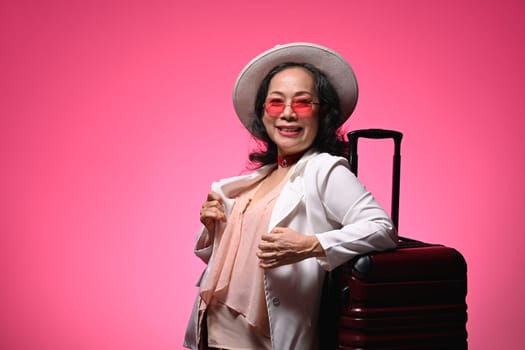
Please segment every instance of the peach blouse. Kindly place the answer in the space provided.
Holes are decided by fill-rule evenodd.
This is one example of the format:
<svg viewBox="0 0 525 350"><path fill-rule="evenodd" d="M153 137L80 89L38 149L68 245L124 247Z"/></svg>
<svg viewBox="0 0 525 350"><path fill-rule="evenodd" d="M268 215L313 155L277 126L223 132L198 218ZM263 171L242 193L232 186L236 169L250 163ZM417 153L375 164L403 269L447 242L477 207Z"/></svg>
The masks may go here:
<svg viewBox="0 0 525 350"><path fill-rule="evenodd" d="M208 346L229 349L271 349L270 333L264 286L264 271L258 266L259 261L256 254L262 233L267 232L270 219L274 204L286 181L286 176L281 183L264 196L256 201L252 202L253 197L264 180L238 196L234 204L223 233L216 236L214 244L214 256L210 270L201 288L202 302L200 310L206 309L208 330Z"/></svg>

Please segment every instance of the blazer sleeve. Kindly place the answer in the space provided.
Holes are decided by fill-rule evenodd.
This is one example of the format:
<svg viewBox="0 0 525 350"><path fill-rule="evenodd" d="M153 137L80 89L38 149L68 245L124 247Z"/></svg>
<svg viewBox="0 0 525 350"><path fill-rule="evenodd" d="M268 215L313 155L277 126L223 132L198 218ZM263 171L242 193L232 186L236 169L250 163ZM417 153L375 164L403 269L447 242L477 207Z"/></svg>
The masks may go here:
<svg viewBox="0 0 525 350"><path fill-rule="evenodd" d="M321 168L317 173L316 181L318 194L327 219L335 229L320 233L315 233L327 256L317 259L320 264L325 270L331 270L356 256L370 252L395 248L397 244L397 233L392 222L387 213L379 204L372 195L349 169L347 161L343 157L324 170Z"/></svg>
<svg viewBox="0 0 525 350"><path fill-rule="evenodd" d="M196 256L200 258L203 262L207 264L211 257L213 249L213 235L209 233L207 229L203 225L197 236L194 248L194 252Z"/></svg>

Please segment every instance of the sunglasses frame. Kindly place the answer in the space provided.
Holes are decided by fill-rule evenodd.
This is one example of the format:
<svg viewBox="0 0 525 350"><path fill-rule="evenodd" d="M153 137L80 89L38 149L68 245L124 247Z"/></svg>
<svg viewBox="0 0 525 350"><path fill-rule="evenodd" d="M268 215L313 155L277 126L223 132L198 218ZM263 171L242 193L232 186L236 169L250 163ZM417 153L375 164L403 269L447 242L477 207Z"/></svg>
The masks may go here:
<svg viewBox="0 0 525 350"><path fill-rule="evenodd" d="M313 105L320 105L320 103L312 101L306 102L304 101L310 99L305 98L295 98L289 103L285 103L283 99L277 98L267 98L263 106L266 112L270 117L277 118L283 113L287 106L290 106L293 111L298 117L302 117L304 118L313 116ZM275 106L269 107L268 104L272 104L271 100L279 100L283 101L278 103L282 103L282 109L277 113L270 113L269 108L278 108ZM308 111L297 111L296 108L298 103L306 105L310 105ZM302 106L298 108L306 108L306 106Z"/></svg>

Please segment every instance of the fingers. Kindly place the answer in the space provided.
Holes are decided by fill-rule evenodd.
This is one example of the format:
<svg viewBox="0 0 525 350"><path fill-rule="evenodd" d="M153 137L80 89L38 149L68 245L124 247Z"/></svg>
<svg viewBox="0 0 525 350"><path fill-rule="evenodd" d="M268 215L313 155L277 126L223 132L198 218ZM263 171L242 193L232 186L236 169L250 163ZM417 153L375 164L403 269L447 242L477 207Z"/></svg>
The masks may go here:
<svg viewBox="0 0 525 350"><path fill-rule="evenodd" d="M219 194L216 193L212 191L208 193L207 198L201 209L201 215L203 212L220 213L224 213L224 208L223 204L222 199Z"/></svg>
<svg viewBox="0 0 525 350"><path fill-rule="evenodd" d="M207 201L217 201L222 203L222 199L220 195L218 193L211 191L210 191L207 196Z"/></svg>
<svg viewBox="0 0 525 350"><path fill-rule="evenodd" d="M263 233L261 236L261 241L264 242L275 242L279 240L280 236L281 235L287 233L293 232L293 231L287 228L281 227L275 227L268 233Z"/></svg>
<svg viewBox="0 0 525 350"><path fill-rule="evenodd" d="M201 208L200 214L201 218L201 219L206 218L210 218L214 219L219 220L225 219L225 213L224 208L222 204L216 201L212 201L210 202L205 202Z"/></svg>
<svg viewBox="0 0 525 350"><path fill-rule="evenodd" d="M222 198L217 193L213 192L209 192L206 200L202 206L200 212L200 221L209 231L213 231L215 226L215 221L226 221L225 209L223 205Z"/></svg>
<svg viewBox="0 0 525 350"><path fill-rule="evenodd" d="M259 249L256 255L259 259L259 266L264 269L273 268L282 265L287 263L283 258L283 254L281 250L282 247L279 245L278 238L279 234L282 234L282 230L278 228L274 228L271 232L262 234L261 236L261 240L258 246Z"/></svg>
<svg viewBox="0 0 525 350"><path fill-rule="evenodd" d="M263 233L261 236L261 240L259 245L259 249L264 250L271 250L275 251L279 247L279 243L283 245L283 235L287 233L294 232L287 228L276 227L268 233Z"/></svg>
<svg viewBox="0 0 525 350"><path fill-rule="evenodd" d="M278 261L280 260L274 259L269 259L263 260L261 259L259 263L259 266L264 269L268 269L277 267L283 265L283 264Z"/></svg>
<svg viewBox="0 0 525 350"><path fill-rule="evenodd" d="M260 246L264 247L267 246L269 245L267 244L274 242L275 240L275 238L272 233L265 233L261 235L261 239Z"/></svg>
<svg viewBox="0 0 525 350"><path fill-rule="evenodd" d="M256 254L259 258L259 266L264 269L277 267L297 262L303 259L296 256L276 255L272 253L267 254L261 253Z"/></svg>
<svg viewBox="0 0 525 350"><path fill-rule="evenodd" d="M261 252L269 252L274 253L278 251L279 249L278 239L279 240L278 234L283 233L280 231L276 229L278 228L274 228L270 233L265 233L261 235L261 240L259 243L258 247Z"/></svg>
<svg viewBox="0 0 525 350"><path fill-rule="evenodd" d="M258 246L259 249L257 253L260 267L265 268L272 268L284 265L295 263L314 256L315 251L311 248L313 243L318 241L315 236L301 234L288 228L282 227L276 227L270 232L261 235L261 240Z"/></svg>

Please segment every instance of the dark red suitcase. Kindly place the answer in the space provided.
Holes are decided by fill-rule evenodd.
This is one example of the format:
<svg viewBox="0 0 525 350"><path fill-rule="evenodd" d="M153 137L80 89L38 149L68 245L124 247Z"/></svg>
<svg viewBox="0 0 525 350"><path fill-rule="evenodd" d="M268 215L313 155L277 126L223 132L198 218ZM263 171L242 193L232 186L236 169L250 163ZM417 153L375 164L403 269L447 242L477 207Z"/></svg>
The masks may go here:
<svg viewBox="0 0 525 350"><path fill-rule="evenodd" d="M330 276L322 306L328 309L320 311L325 320L322 346L323 349L356 350L445 349L467 349L467 306L466 302L467 286L467 268L465 259L457 250L443 245L425 243L415 240L401 237L398 248L390 251L370 253L359 257L332 272ZM348 135L350 146L350 163L353 171L357 176L357 144L359 138L393 138L395 147L394 156L392 206L391 215L394 223L398 228L400 167L400 149L402 134L396 131L377 129L351 131ZM336 325L327 323L326 313L336 313ZM326 327L333 327L337 335L326 331ZM331 342L324 337L333 338ZM327 303L327 297L332 301Z"/></svg>

